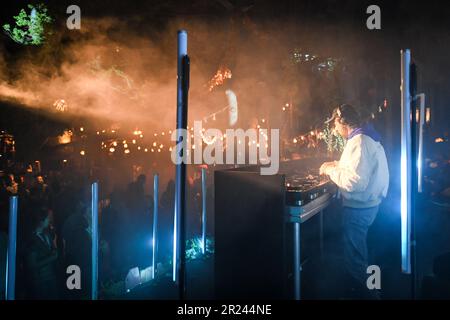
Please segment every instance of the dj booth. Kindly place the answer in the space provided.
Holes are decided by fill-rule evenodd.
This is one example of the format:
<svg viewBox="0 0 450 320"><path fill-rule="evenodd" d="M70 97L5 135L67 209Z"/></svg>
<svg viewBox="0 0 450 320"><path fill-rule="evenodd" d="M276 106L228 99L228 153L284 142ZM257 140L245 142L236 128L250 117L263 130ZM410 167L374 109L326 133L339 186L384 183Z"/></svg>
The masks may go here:
<svg viewBox="0 0 450 320"><path fill-rule="evenodd" d="M216 299L301 299L301 270L308 257L323 251L323 218L336 193L336 186L326 178L319 175L319 165L328 159L313 158L282 162L277 175L260 175L260 166L252 166L216 171L215 176L215 287Z"/></svg>

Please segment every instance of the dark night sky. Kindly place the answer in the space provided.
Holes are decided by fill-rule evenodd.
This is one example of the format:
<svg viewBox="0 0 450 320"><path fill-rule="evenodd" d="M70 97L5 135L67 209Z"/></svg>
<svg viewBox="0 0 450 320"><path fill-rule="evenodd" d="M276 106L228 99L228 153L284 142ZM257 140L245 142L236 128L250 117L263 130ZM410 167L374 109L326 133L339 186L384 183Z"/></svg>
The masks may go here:
<svg viewBox="0 0 450 320"><path fill-rule="evenodd" d="M76 4L81 7L83 15L93 17L115 16L125 19L130 16L137 15L148 18L149 25L157 20L163 22L177 16L194 16L208 18L226 17L234 10L251 7L249 14L256 19L285 19L290 16L300 20L309 20L340 23L345 22L352 22L356 25L365 20L366 15L365 10L369 4L376 4L380 6L382 11L383 26L386 32L397 28L402 29L415 25L427 28L433 27L444 28L450 25L448 18L450 11L450 7L447 1L430 0L425 2L420 2L404 0L389 0L378 1L356 0L256 0L202 0L180 1L172 0L158 1L154 0L124 1L119 0L111 1L71 1L51 0L46 2L51 10L62 11L70 4ZM28 3L36 3L36 1L20 1L3 3L0 16L2 20L14 14ZM228 4L234 5L234 9L227 10Z"/></svg>

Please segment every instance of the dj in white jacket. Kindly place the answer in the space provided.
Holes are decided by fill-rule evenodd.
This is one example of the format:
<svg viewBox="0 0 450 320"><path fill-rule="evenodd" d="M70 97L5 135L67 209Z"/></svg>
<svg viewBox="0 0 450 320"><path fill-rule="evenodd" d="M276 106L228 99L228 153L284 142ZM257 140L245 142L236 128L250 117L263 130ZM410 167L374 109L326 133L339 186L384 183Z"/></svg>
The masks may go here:
<svg viewBox="0 0 450 320"><path fill-rule="evenodd" d="M358 112L351 105L342 105L335 110L332 117L329 121L334 120L335 130L347 140L344 150L339 161L327 162L321 166L320 173L328 175L333 182L339 187L342 197L343 244L344 266L351 279L355 280L355 286L361 288L362 294L356 298L377 297L377 294L366 287L368 259L367 246L367 232L377 216L379 205L388 192L389 174L386 156L378 134L370 124L362 125Z"/></svg>
<svg viewBox="0 0 450 320"><path fill-rule="evenodd" d="M389 182L389 172L386 157L383 146L372 136L366 134L369 134L362 129L354 131L363 131L361 132L354 132L349 138L339 161L325 167L324 171L330 178L340 189L343 200L343 206L357 208L365 208L374 207L380 204L382 200L387 194Z"/></svg>
<svg viewBox="0 0 450 320"><path fill-rule="evenodd" d="M380 142L380 137L369 123L361 127L352 127L341 123L341 120L338 115L339 111L336 111L335 122L336 130L347 139L346 145L339 161L324 163L321 168L321 174L329 175L330 179L339 187L343 200L343 207L360 208L368 208L378 206L387 194L389 183L389 174L386 156L384 149Z"/></svg>

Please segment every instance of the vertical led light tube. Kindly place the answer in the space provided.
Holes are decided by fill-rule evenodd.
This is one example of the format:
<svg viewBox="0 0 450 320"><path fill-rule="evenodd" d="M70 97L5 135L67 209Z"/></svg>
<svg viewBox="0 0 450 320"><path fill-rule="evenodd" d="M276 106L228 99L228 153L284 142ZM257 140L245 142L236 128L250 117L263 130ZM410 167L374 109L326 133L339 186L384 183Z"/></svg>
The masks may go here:
<svg viewBox="0 0 450 320"><path fill-rule="evenodd" d="M410 118L411 108L410 83L410 64L411 58L410 49L401 50L401 137L401 161L400 165L401 181L401 203L400 207L401 217L401 262L402 272L409 274L411 273L411 245L410 241L411 231L411 160L410 156L411 152L411 122Z"/></svg>

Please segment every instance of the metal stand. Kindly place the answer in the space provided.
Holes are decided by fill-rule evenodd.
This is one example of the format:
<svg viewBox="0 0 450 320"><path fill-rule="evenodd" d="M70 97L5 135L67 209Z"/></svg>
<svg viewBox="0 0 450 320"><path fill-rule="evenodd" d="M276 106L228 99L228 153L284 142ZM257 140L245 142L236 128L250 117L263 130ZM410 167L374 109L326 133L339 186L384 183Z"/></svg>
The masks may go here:
<svg viewBox="0 0 450 320"><path fill-rule="evenodd" d="M177 123L176 127L177 131L177 141L176 150L177 156L183 160L176 165L175 196L174 236L174 257L173 261L174 281L178 280L179 290L179 296L181 300L185 298L185 209L186 179L186 162L187 142L183 138L183 132L186 132L187 126L189 78L189 58L187 54L187 32L181 29L178 33L178 53L177 76Z"/></svg>
<svg viewBox="0 0 450 320"><path fill-rule="evenodd" d="M294 300L301 300L301 273L302 269L301 262L301 224L310 219L317 214L319 214L319 236L321 256L323 256L323 210L330 204L333 197L331 194L325 194L320 197L303 206L287 206L288 222L293 223L294 233L293 238L294 244L293 249L294 263L293 261L294 273Z"/></svg>

